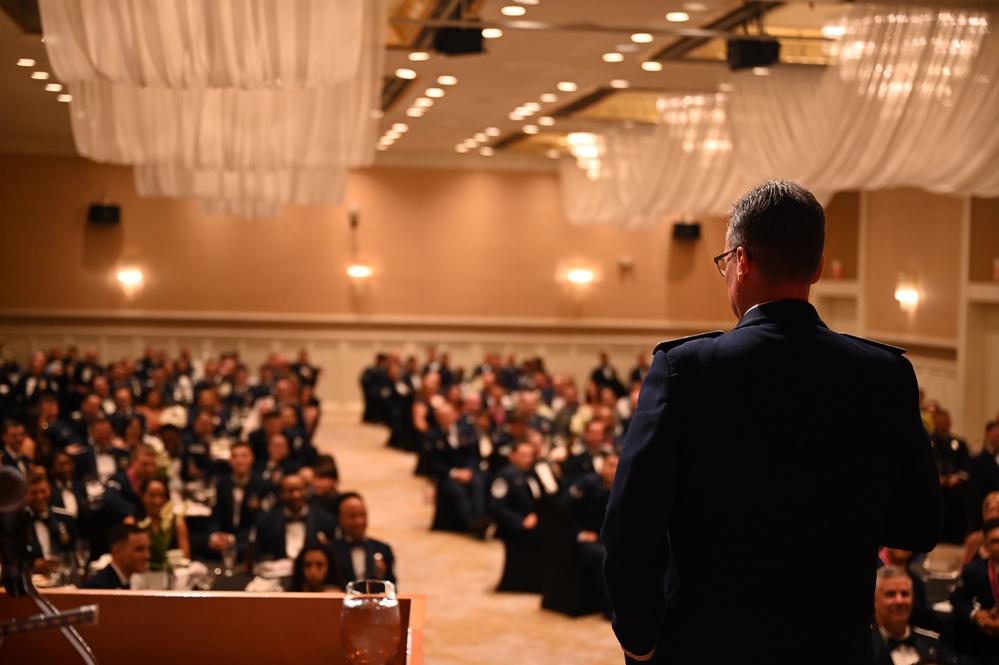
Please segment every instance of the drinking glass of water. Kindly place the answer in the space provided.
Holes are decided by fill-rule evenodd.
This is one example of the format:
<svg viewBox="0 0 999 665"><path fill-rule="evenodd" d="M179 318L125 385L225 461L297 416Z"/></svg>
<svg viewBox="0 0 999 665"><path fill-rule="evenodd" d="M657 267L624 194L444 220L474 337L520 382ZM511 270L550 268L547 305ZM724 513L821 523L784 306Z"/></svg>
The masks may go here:
<svg viewBox="0 0 999 665"><path fill-rule="evenodd" d="M401 637L401 616L394 585L390 582L378 580L359 580L347 584L340 622L342 647L349 662L364 665L384 665L389 662L399 649Z"/></svg>

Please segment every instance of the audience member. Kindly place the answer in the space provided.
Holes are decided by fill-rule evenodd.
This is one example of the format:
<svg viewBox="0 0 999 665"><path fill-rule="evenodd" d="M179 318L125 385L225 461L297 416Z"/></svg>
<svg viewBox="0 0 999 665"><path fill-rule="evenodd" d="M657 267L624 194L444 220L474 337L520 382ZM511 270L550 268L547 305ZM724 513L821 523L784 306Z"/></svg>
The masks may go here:
<svg viewBox="0 0 999 665"><path fill-rule="evenodd" d="M148 532L150 537L150 569L161 570L167 566L167 551L180 549L186 558L191 558L191 546L188 528L184 516L173 511L174 507L170 501L167 483L163 479L154 477L146 480L141 489L141 497L145 518L137 522L138 526Z"/></svg>
<svg viewBox="0 0 999 665"><path fill-rule="evenodd" d="M489 521L485 518L485 503L486 481L480 469L479 436L475 429L459 418L453 406L448 403L442 403L435 410L436 425L426 437L432 444L430 451L430 468L435 479L440 501L449 505L460 520L462 529L482 538Z"/></svg>
<svg viewBox="0 0 999 665"><path fill-rule="evenodd" d="M979 498L983 498L989 493L999 489L999 463L997 459L999 455L999 422L989 421L985 427L982 451L970 460L969 467L969 478L977 493Z"/></svg>
<svg viewBox="0 0 999 665"><path fill-rule="evenodd" d="M994 665L999 662L999 608L996 597L996 568L999 561L999 520L990 520L983 525L984 545L989 554L989 559L973 559L963 567L958 583L950 597L954 615L957 621L969 623L973 627L971 650L981 661L982 665Z"/></svg>
<svg viewBox="0 0 999 665"><path fill-rule="evenodd" d="M913 595L912 578L904 568L896 566L886 566L879 569L876 578L874 606L875 610L875 620L871 627L873 650L873 665L914 665L918 663L928 665L955 665L958 661L957 655L939 640L941 635L910 624L913 607Z"/></svg>
<svg viewBox="0 0 999 665"><path fill-rule="evenodd" d="M318 542L306 543L294 562L289 591L300 592L319 593L331 591L344 591L343 572L338 570L338 563L329 545Z"/></svg>
<svg viewBox="0 0 999 665"><path fill-rule="evenodd" d="M36 574L53 574L59 570L62 559L73 551L78 534L76 525L72 517L64 510L50 506L51 488L47 477L43 471L31 471L27 477L27 493L25 502L32 515L32 527L28 537L36 558L31 571Z"/></svg>
<svg viewBox="0 0 999 665"><path fill-rule="evenodd" d="M268 511L258 514L256 520L256 556L260 559L274 559L295 558L307 542L314 540L321 542L328 542L333 539L336 528L335 518L324 511L310 508L307 503L305 483L299 475L292 474L282 477L279 494L279 505Z"/></svg>
<svg viewBox="0 0 999 665"><path fill-rule="evenodd" d="M231 446L229 463L230 473L218 475L215 480L216 503L213 507L208 529L207 545L211 558L217 558L221 552L230 547L235 547L239 558L244 558L258 514L270 508L273 503L272 488L253 468L253 453L248 442L236 442Z"/></svg>
<svg viewBox="0 0 999 665"><path fill-rule="evenodd" d="M0 460L3 466L8 466L19 470L23 476L27 476L32 460L23 455L22 448L25 436L25 426L20 422L6 417L0 425L0 437L3 443L3 448L0 452Z"/></svg>
<svg viewBox="0 0 999 665"><path fill-rule="evenodd" d="M136 525L123 523L112 528L107 539L111 549L111 563L83 583L83 588L98 589L130 589L130 579L133 574L148 571L150 556L150 538L148 533Z"/></svg>
<svg viewBox="0 0 999 665"><path fill-rule="evenodd" d="M112 513L119 520L129 519L133 522L146 517L145 509L141 494L143 486L156 474L156 451L150 444L140 443L131 452L129 466L108 480L103 498L104 508Z"/></svg>
<svg viewBox="0 0 999 665"><path fill-rule="evenodd" d="M508 542L536 545L540 543L536 502L543 495L540 485L531 472L535 461L533 446L525 441L516 444L510 454L510 463L499 472L490 487L490 496L489 511L497 526L496 536Z"/></svg>
<svg viewBox="0 0 999 665"><path fill-rule="evenodd" d="M977 500L973 486L969 482L970 459L967 442L951 434L951 420L948 411L939 408L933 415L934 430L930 437L939 473L944 509L944 521L942 541L952 543L964 543L967 534L976 529L980 523L976 506Z"/></svg>
<svg viewBox="0 0 999 665"><path fill-rule="evenodd" d="M319 455L314 468L311 483L310 506L318 508L336 516L339 504L338 484L339 480L339 470L332 455Z"/></svg>
<svg viewBox="0 0 999 665"><path fill-rule="evenodd" d="M367 537L368 517L366 506L361 496L353 491L341 494L338 515L337 537L331 545L345 582L361 579L370 579L385 580L396 584L394 569L394 553L387 543Z"/></svg>

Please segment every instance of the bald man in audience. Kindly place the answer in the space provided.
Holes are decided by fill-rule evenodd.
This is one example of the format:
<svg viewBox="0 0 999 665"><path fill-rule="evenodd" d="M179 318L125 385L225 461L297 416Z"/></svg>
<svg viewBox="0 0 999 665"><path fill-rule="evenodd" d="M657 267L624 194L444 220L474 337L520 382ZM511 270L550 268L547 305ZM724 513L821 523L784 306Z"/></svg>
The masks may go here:
<svg viewBox="0 0 999 665"><path fill-rule="evenodd" d="M299 553L306 542L317 540L324 543L330 542L335 535L336 521L333 516L320 509L308 505L305 480L297 474L290 474L281 479L279 494L279 504L270 510L257 515L256 522L257 535L256 546L256 554L259 559L274 559L295 558Z"/></svg>

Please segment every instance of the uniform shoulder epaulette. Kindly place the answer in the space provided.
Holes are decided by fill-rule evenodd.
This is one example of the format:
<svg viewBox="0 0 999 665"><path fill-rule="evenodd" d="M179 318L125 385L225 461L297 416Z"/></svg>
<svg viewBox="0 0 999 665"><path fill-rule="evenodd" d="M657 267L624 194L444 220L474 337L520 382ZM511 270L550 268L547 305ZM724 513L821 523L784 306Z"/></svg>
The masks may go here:
<svg viewBox="0 0 999 665"><path fill-rule="evenodd" d="M61 515L72 518L73 514L69 511L63 508L55 506L50 506L50 511L55 514Z"/></svg>
<svg viewBox="0 0 999 665"><path fill-rule="evenodd" d="M940 638L940 634L936 632L915 626L911 626L912 632L934 639L939 640Z"/></svg>
<svg viewBox="0 0 999 665"><path fill-rule="evenodd" d="M698 339L707 338L713 338L724 334L724 331L718 330L679 338L662 342L655 347L654 352L665 351L675 348L687 342Z"/></svg>
<svg viewBox="0 0 999 665"><path fill-rule="evenodd" d="M876 341L861 337L844 333L839 333L852 339L890 352L897 355L902 355L906 353L906 349Z"/></svg>

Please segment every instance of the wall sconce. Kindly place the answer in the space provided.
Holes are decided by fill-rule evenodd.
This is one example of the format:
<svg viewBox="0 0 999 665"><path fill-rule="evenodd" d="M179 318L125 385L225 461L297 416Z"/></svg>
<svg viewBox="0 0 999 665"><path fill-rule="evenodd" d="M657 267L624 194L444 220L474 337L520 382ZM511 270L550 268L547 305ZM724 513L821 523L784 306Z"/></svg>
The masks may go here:
<svg viewBox="0 0 999 665"><path fill-rule="evenodd" d="M351 264L346 270L346 274L351 278L357 280L365 279L371 277L373 274L373 269L369 266L361 264Z"/></svg>
<svg viewBox="0 0 999 665"><path fill-rule="evenodd" d="M587 269L579 268L575 268L567 271L566 278L569 283L579 285L586 285L592 283L594 279L593 272Z"/></svg>
<svg viewBox="0 0 999 665"><path fill-rule="evenodd" d="M141 267L137 261L132 259L122 261L116 274L116 279L127 296L132 296L141 288L144 277Z"/></svg>
<svg viewBox="0 0 999 665"><path fill-rule="evenodd" d="M910 312L914 311L920 298L920 293L918 275L917 271L901 271L898 276L894 296L903 311Z"/></svg>

